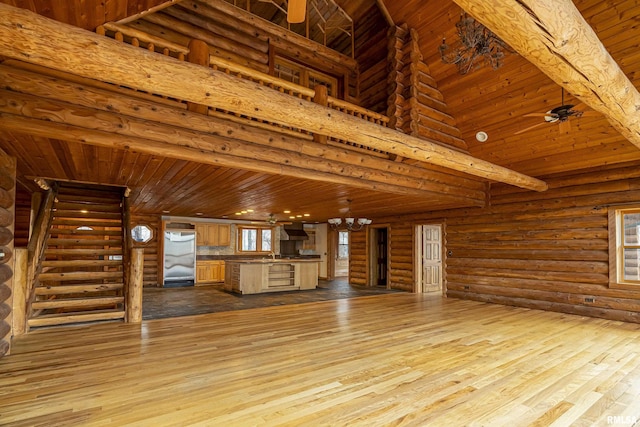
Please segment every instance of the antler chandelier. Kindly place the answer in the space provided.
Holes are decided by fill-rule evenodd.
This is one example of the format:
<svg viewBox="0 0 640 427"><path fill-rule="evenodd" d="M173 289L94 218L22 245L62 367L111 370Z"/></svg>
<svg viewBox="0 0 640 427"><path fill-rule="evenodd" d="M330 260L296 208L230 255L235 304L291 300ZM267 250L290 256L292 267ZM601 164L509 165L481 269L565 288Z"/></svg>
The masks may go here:
<svg viewBox="0 0 640 427"><path fill-rule="evenodd" d="M491 65L493 69L499 68L502 64L503 59L505 55L504 51L513 52L509 46L499 38L491 31L466 13L462 13L460 20L456 25L458 37L460 41L452 46L447 45L445 38L439 48L442 60L444 63L457 65L460 74L466 74L470 71L478 68L485 64Z"/></svg>

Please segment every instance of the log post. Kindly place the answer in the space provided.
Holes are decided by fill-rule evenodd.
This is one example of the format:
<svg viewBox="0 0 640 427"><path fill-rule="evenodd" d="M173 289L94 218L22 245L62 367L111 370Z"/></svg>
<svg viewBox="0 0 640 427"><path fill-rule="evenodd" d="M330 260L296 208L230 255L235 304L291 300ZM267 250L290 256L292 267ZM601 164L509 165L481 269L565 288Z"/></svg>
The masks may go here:
<svg viewBox="0 0 640 427"><path fill-rule="evenodd" d="M143 268L144 252L142 248L133 248L131 252L128 283L129 287L127 294L126 313L126 322L131 323L141 323L142 319L142 305L143 283Z"/></svg>
<svg viewBox="0 0 640 427"><path fill-rule="evenodd" d="M16 248L14 252L14 276L13 299L13 336L17 336L25 334L27 330L27 314L26 310L27 304L28 274L28 250L25 248Z"/></svg>
<svg viewBox="0 0 640 427"><path fill-rule="evenodd" d="M189 50L188 56L187 58L188 62L204 66L209 67L210 63L210 54L208 45L203 41L196 39L191 39L188 46ZM205 105L196 103L188 102L187 107L189 111L201 113L207 115L209 107Z"/></svg>
<svg viewBox="0 0 640 427"><path fill-rule="evenodd" d="M326 86L322 85L316 85L314 88L315 93L314 95L313 102L324 107L328 107L328 91ZM314 141L323 144L327 144L327 136L322 134L314 133Z"/></svg>
<svg viewBox="0 0 640 427"><path fill-rule="evenodd" d="M13 327L12 311L13 301L13 290L15 282L13 278L14 268L14 250L13 246L14 230L15 196L16 158L8 156L4 151L0 150L0 267L0 359L10 352Z"/></svg>

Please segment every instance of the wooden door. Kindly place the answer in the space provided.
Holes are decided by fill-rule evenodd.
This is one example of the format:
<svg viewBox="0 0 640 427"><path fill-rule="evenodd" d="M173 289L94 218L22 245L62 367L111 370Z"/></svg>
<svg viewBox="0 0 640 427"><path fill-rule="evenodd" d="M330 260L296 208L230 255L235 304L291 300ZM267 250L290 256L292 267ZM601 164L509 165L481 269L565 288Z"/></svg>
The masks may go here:
<svg viewBox="0 0 640 427"><path fill-rule="evenodd" d="M417 292L427 293L428 292L438 292L442 291L442 229L441 225L419 225L416 230L418 238L416 244L417 253L418 257Z"/></svg>

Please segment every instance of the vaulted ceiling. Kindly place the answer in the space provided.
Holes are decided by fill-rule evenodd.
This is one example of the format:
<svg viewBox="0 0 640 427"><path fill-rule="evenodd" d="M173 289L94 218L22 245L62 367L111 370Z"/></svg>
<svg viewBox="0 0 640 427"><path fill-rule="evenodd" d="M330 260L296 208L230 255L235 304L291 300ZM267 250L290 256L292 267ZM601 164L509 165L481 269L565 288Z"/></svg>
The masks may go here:
<svg viewBox="0 0 640 427"><path fill-rule="evenodd" d="M419 35L421 53L472 156L536 178L613 164L640 161L640 150L615 129L603 114L587 108L585 116L569 118L570 128L553 123L542 123L543 117L524 117L530 113L544 113L563 104L561 86L541 71L525 57L514 53L506 56L503 67L494 70L487 66L461 76L455 66L442 63L438 49L443 39L456 40L455 25L460 20L461 8L454 1L431 0L388 0L383 3L394 22L416 29ZM17 157L21 181L26 184L35 176L131 186L133 190L132 201L136 212L192 216L199 212L208 217L219 218L243 209L253 209L257 218L288 209L296 213L311 213L310 220L322 221L345 209L350 199L355 214L378 217L456 207L455 202L357 188L346 184L326 183L194 162L132 151L118 150L67 141L62 132L58 140L6 130L0 127L0 148ZM640 88L640 4L634 0L615 1L575 0L574 4L635 88ZM0 0L4 3L33 11L46 17L92 31L100 24L134 15L166 2L161 0L65 2L62 7L47 0ZM336 0L338 4L358 22L358 12L371 7L372 1ZM572 94L564 92L564 104L579 104ZM478 131L486 132L489 139L480 143L475 136ZM541 125L522 133L516 132L540 123Z"/></svg>

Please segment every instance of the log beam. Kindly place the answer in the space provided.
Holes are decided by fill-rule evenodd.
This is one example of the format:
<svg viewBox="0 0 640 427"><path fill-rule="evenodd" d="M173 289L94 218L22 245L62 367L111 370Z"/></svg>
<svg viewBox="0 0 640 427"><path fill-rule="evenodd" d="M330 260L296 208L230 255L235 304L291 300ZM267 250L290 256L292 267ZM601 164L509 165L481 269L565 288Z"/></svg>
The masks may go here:
<svg viewBox="0 0 640 427"><path fill-rule="evenodd" d="M390 193L432 198L458 205L463 201L462 197L423 190L416 190L391 184L378 184L358 178L299 168L283 163L274 163L224 154L214 154L208 144L195 144L183 137L180 144L160 142L139 137L122 135L64 124L4 113L0 113L0 127L12 131L23 132L28 128L30 134L48 138L57 138L65 134L65 140L74 142L163 156L219 166L229 167L307 179L317 180ZM217 137L218 142L228 147L234 146L238 141ZM480 205L480 202L465 199L465 205Z"/></svg>
<svg viewBox="0 0 640 427"><path fill-rule="evenodd" d="M554 81L587 105L605 115L611 124L630 142L640 148L640 93L611 56L571 0L453 0L462 8L497 35Z"/></svg>
<svg viewBox="0 0 640 427"><path fill-rule="evenodd" d="M0 54L9 57L90 78L99 76L112 83L225 110L350 141L403 156L435 164L488 179L538 191L546 191L547 185L542 181L439 145L435 142L410 136L304 100L292 100L290 96L252 82L241 80L223 73L192 64L184 63L112 40L75 27L51 20L26 10L0 4L0 13L3 17L0 27Z"/></svg>
<svg viewBox="0 0 640 427"><path fill-rule="evenodd" d="M97 131L114 134L114 148L116 134L128 138L145 140L160 142L164 143L163 155L175 158L181 156L185 146L201 152L201 162L207 163L206 156L214 156L217 165L274 173L274 165L278 165L278 173L309 179L319 179L381 191L425 197L439 196L477 205L481 205L483 201L483 191L452 186L356 165L336 162L327 162L320 158L297 151L279 149L276 143L258 145L235 139L239 135L227 132L224 138L219 129L202 132L151 121L149 116L137 119L108 112L97 111L86 107L66 105L60 101L44 100L33 96L0 90L0 112L21 115L49 122L75 126L80 133L83 128L87 134ZM35 127L29 122L16 122L5 125L16 131L33 134ZM258 130L252 131L247 129L242 132L263 134ZM72 134L67 133L63 138L70 139ZM266 139L276 140L274 135ZM321 172L316 177L315 172Z"/></svg>
<svg viewBox="0 0 640 427"><path fill-rule="evenodd" d="M236 123L216 117L208 117L198 114L190 113L178 108L161 105L96 88L88 87L80 82L74 83L6 66L0 64L0 79L9 91L33 95L53 101L61 100L76 107L85 107L95 109L84 113L87 117L96 115L99 111L142 119L146 121L179 127L188 126L187 130L203 132L212 135L223 135L237 140L265 146L266 150L281 149L322 159L321 169L327 160L332 164L343 164L345 168L362 171L355 175L365 183L362 179L368 170L373 170L382 177L386 176L386 182L398 185L403 182L416 189L435 191L480 201L484 196L484 184L474 179L441 172L417 166L400 163L347 149L317 144L311 144L299 137L280 134L276 132L247 126L246 122ZM12 110L4 110L13 113L26 111L18 106L25 100L15 99L15 103ZM116 117L117 124L128 118L121 119ZM26 65L13 61L15 66ZM345 175L345 169L340 169L340 174ZM63 110L66 106L58 104L59 108ZM91 127L96 124L90 119ZM22 132L29 132L28 128Z"/></svg>

